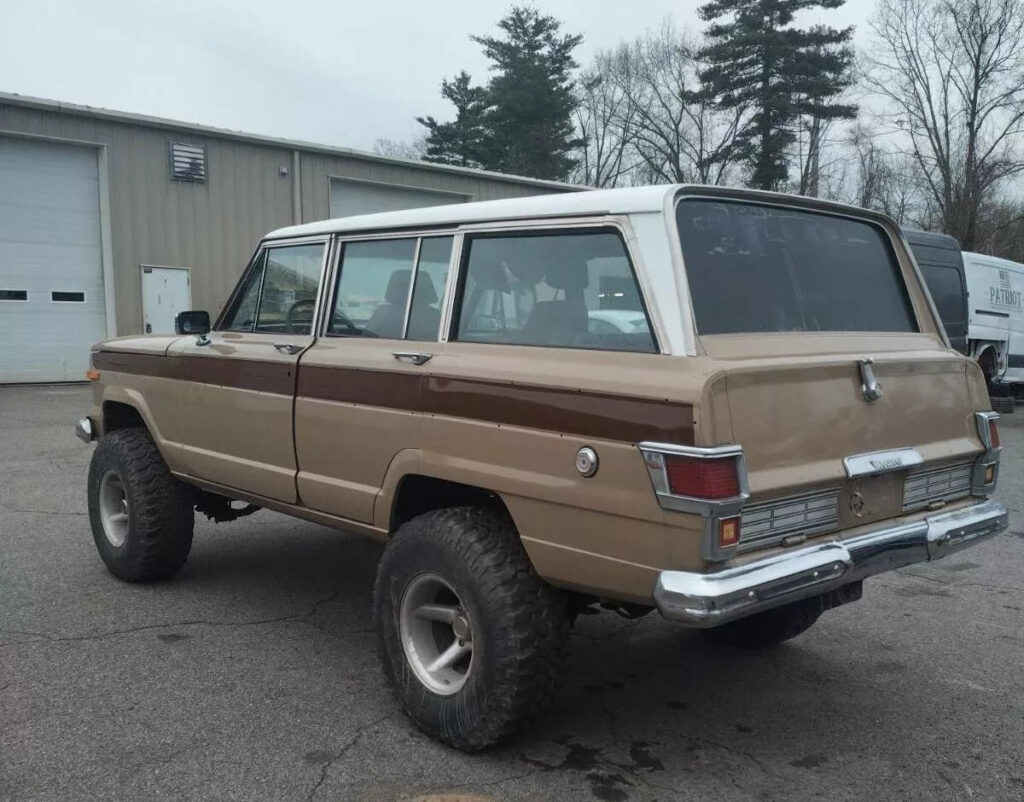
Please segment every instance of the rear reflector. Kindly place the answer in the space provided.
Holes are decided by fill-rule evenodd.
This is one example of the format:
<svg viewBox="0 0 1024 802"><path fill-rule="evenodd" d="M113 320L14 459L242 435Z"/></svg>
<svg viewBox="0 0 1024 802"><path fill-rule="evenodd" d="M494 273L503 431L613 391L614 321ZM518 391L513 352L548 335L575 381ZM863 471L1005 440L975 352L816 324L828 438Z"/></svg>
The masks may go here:
<svg viewBox="0 0 1024 802"><path fill-rule="evenodd" d="M736 458L724 458L710 459L669 454L664 454L664 463L670 492L674 495L705 499L719 499L732 498L740 495L740 486Z"/></svg>
<svg viewBox="0 0 1024 802"><path fill-rule="evenodd" d="M734 546L738 544L740 537L740 517L731 517L733 518L720 519L718 523L718 544L720 548L726 548Z"/></svg>
<svg viewBox="0 0 1024 802"><path fill-rule="evenodd" d="M993 448L1000 448L1000 441L997 423L997 419L991 417L988 421L990 446Z"/></svg>

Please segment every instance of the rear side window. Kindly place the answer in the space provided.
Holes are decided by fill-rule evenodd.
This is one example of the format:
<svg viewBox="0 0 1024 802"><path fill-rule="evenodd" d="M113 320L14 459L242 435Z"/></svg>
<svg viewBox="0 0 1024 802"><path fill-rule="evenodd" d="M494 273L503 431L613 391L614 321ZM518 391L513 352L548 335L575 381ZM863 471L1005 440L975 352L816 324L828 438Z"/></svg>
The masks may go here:
<svg viewBox="0 0 1024 802"><path fill-rule="evenodd" d="M445 286L453 238L437 237L348 242L344 246L331 317L328 322L328 334L335 336L354 336L431 341L438 339Z"/></svg>
<svg viewBox="0 0 1024 802"><path fill-rule="evenodd" d="M677 206L677 222L698 332L704 335L749 332L827 331L913 332L918 330L900 270L887 236L880 228L866 222L817 213L752 204L701 200L682 200Z"/></svg>
<svg viewBox="0 0 1024 802"><path fill-rule="evenodd" d="M655 344L638 286L622 239L613 231L589 230L570 232L467 237L457 325L457 339L463 341L626 351L655 352Z"/></svg>

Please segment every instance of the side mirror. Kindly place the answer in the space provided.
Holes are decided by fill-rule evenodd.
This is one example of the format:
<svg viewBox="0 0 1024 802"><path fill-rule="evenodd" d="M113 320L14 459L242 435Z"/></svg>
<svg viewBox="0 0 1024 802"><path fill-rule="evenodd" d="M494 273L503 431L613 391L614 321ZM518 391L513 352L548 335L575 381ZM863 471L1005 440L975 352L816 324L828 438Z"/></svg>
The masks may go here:
<svg viewBox="0 0 1024 802"><path fill-rule="evenodd" d="M175 318L175 333L180 334L203 335L207 333L211 330L211 325L209 313L205 311L195 310L179 312Z"/></svg>

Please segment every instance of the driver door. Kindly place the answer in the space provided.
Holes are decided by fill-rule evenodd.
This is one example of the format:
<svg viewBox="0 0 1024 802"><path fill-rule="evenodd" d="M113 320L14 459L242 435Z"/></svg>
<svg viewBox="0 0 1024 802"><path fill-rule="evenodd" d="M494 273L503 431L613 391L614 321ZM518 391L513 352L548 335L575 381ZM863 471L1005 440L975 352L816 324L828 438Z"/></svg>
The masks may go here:
<svg viewBox="0 0 1024 802"><path fill-rule="evenodd" d="M313 323L328 250L327 239L267 245L254 259L217 326L206 337L186 338L174 347L180 366L181 386L187 398L182 426L183 461L190 476L288 503L296 503L296 465L292 421L297 365L301 353L313 343Z"/></svg>

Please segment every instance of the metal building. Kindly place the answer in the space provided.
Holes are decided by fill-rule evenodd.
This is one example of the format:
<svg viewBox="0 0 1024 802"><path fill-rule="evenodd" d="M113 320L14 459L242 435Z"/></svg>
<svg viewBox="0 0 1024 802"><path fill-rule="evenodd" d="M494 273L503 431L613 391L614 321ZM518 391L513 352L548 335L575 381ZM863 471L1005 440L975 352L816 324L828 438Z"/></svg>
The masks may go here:
<svg viewBox="0 0 1024 802"><path fill-rule="evenodd" d="M216 313L243 269L258 239L267 231L285 225L359 213L575 190L569 185L377 155L350 149L259 136L155 118L0 93L0 383L80 380L85 373L89 343L118 334L172 331L175 312L196 307Z"/></svg>

